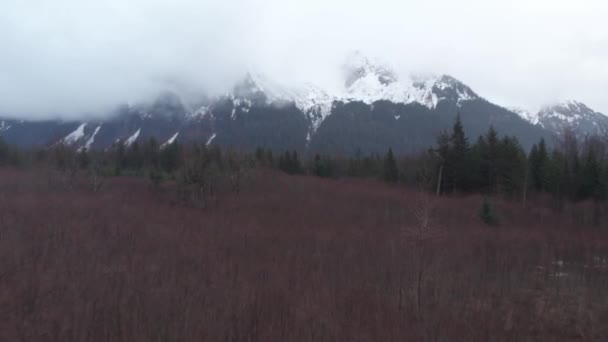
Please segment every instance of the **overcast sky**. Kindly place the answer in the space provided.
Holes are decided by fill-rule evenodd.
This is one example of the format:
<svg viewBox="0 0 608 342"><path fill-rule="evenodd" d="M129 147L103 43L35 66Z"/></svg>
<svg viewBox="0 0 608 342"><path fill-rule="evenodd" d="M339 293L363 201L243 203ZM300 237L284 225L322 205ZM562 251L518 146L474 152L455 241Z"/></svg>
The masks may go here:
<svg viewBox="0 0 608 342"><path fill-rule="evenodd" d="M471 86L477 93L501 105L535 109L543 104L566 99L577 99L602 112L608 113L608 5L606 0L459 0L396 0L352 1L340 0L102 0L1 0L0 8L0 112L40 117L56 114L73 116L106 109L119 102L140 100L168 87L196 92L206 89L224 90L250 67L283 81L307 79L328 85L334 81L341 62L350 51L357 50L389 62L401 72L450 74Z"/></svg>

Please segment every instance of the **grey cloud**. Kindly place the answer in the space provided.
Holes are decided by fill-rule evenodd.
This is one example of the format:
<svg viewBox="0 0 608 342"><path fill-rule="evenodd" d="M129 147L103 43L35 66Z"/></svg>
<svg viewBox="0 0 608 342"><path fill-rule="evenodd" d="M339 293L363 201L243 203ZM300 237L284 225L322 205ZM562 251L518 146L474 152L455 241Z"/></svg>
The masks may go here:
<svg viewBox="0 0 608 342"><path fill-rule="evenodd" d="M311 80L328 87L337 86L341 63L348 52L357 49L387 61L403 73L449 73L467 83L480 94L500 104L534 108L546 103L571 98L579 99L598 110L608 114L608 99L603 95L608 83L608 28L602 23L608 14L608 4L603 1L528 0L496 1L481 0L439 1L252 0L216 1L172 0L115 0L97 1L75 0L3 0L0 7L0 113L43 118L50 115L72 116L101 113L120 102L141 100L167 88L191 92L224 91L251 67L283 82Z"/></svg>

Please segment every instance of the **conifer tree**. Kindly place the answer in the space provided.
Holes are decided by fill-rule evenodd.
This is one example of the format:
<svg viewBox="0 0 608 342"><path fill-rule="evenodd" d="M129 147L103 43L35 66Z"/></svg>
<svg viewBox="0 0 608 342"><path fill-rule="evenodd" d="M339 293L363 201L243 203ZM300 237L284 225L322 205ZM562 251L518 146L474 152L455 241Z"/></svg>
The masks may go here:
<svg viewBox="0 0 608 342"><path fill-rule="evenodd" d="M180 162L180 146L177 142L173 142L173 143L166 146L160 151L160 164L162 169L166 172L170 173L178 169Z"/></svg>
<svg viewBox="0 0 608 342"><path fill-rule="evenodd" d="M486 167L486 173L485 173L487 189L490 193L497 192L498 183L500 156L500 151L498 135L496 131L493 126L490 126L489 130L485 137L486 147L485 151L483 158L485 163L484 164Z"/></svg>
<svg viewBox="0 0 608 342"><path fill-rule="evenodd" d="M495 169L496 177L496 183L494 187L496 190L508 195L520 195L524 191L527 168L527 162L524 150L520 146L516 137L504 137L499 144L497 154L497 160Z"/></svg>
<svg viewBox="0 0 608 342"><path fill-rule="evenodd" d="M588 149L581 172L581 179L579 191L579 199L590 199L599 200L603 195L603 183L601 178L602 174L602 170L596 151L595 146L591 145Z"/></svg>
<svg viewBox="0 0 608 342"><path fill-rule="evenodd" d="M470 169L468 169L469 165L468 160L469 144L459 115L458 113L453 129L452 134L450 137L450 152L448 160L448 164L451 169L453 191L460 190L467 190Z"/></svg>
<svg viewBox="0 0 608 342"><path fill-rule="evenodd" d="M395 183L399 180L399 172L395 158L393 154L392 148L389 149L384 159L383 168L383 179L388 182Z"/></svg>
<svg viewBox="0 0 608 342"><path fill-rule="evenodd" d="M533 189L539 192L547 189L546 183L547 175L546 175L548 159L548 154L545 142L542 138L539 143L534 145L531 150L529 157L530 173L531 184Z"/></svg>
<svg viewBox="0 0 608 342"><path fill-rule="evenodd" d="M302 165L299 159L297 151L294 150L292 153L291 160L291 165L290 170L291 168L291 174L301 174L302 172Z"/></svg>

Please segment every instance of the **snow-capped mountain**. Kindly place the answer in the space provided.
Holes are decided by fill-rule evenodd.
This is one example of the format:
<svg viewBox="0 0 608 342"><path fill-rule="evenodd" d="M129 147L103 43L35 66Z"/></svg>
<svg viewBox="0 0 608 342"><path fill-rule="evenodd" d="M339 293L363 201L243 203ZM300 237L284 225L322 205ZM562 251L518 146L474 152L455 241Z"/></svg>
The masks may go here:
<svg viewBox="0 0 608 342"><path fill-rule="evenodd" d="M539 123L543 127L557 133L563 132L565 128L570 128L579 134L583 135L594 134L604 134L608 132L608 117L601 113L594 111L581 102L573 101L567 101L567 102L545 107L538 113Z"/></svg>
<svg viewBox="0 0 608 342"><path fill-rule="evenodd" d="M345 91L337 96L337 100L348 101L359 101L369 104L383 100L401 104L418 103L433 110L441 100L449 100L458 103L479 98L470 88L454 78L446 75L438 76L400 78L390 67L373 62L358 52L348 60L344 68L346 70Z"/></svg>
<svg viewBox="0 0 608 342"><path fill-rule="evenodd" d="M608 133L608 117L603 114L593 110L581 102L571 100L547 106L546 106L536 113L524 110L517 111L522 117L530 122L558 135L562 134L564 130L569 129L582 136L598 134L601 135Z"/></svg>
<svg viewBox="0 0 608 342"><path fill-rule="evenodd" d="M233 92L225 96L234 102L233 117L239 109L247 113L252 105L263 106L286 106L292 104L307 116L311 124L311 132L316 131L320 124L331 112L333 103L338 99L338 96L332 95L320 87L311 83L307 83L295 85L284 85L272 80L260 73L249 72L243 80L236 85Z"/></svg>
<svg viewBox="0 0 608 342"><path fill-rule="evenodd" d="M524 108L518 107L508 107L509 110L519 115L520 117L534 125L540 124L539 123L539 121L538 112L534 112Z"/></svg>
<svg viewBox="0 0 608 342"><path fill-rule="evenodd" d="M284 84L257 72L250 72L227 93L213 96L203 95L193 104L186 104L177 94L165 92L148 103L120 106L108 119L99 121L67 122L58 121L36 122L5 120L0 125L0 134L11 143L27 147L50 145L61 143L81 149L107 148L117 143L131 145L148 141L153 137L160 146L175 142L197 142L253 149L260 146L277 150L293 150L343 154L383 152L390 147L399 152L415 151L427 148L435 143L435 138L441 130L450 128L458 112L470 137L485 133L491 124L502 134L517 135L524 146L529 146L546 133L542 128L531 124L510 111L486 101L464 83L450 76L401 76L388 66L357 53L347 58L343 68L343 86L338 89L325 89L312 81L301 84Z"/></svg>
<svg viewBox="0 0 608 342"><path fill-rule="evenodd" d="M259 73L250 72L240 83L236 85L233 92L225 96L233 101L234 107L231 116L234 117L240 111L247 112L252 105L266 105L283 106L293 104L306 115L310 123L310 130L309 135L315 134L320 125L331 113L335 103L361 102L370 105L379 101L387 101L400 104L419 104L431 109L435 109L440 101L449 101L460 105L465 101L480 99L478 95L463 83L450 76L409 77L402 79L389 67L378 62L374 62L357 52L349 57L343 67L344 75L344 88L330 91L311 83L288 85L278 83Z"/></svg>

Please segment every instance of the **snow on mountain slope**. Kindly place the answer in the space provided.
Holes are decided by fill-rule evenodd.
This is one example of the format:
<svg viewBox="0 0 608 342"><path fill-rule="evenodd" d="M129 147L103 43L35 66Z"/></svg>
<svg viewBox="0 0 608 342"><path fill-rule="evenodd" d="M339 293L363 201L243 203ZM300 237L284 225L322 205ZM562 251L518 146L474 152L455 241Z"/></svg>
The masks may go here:
<svg viewBox="0 0 608 342"><path fill-rule="evenodd" d="M179 132L176 132L173 136L169 138L166 142L161 145L161 149L166 147L174 143L177 138L179 134Z"/></svg>
<svg viewBox="0 0 608 342"><path fill-rule="evenodd" d="M211 137L207 140L205 145L208 146L211 144L216 137L216 133L213 133Z"/></svg>
<svg viewBox="0 0 608 342"><path fill-rule="evenodd" d="M319 108L323 111L331 110L331 104L334 100L336 96L331 96L328 92L317 86L311 83L300 84L292 86L289 86L278 83L259 73L249 73L246 82L250 87L250 92L253 92L265 95L267 103L277 103L294 102L297 107L306 114L310 110Z"/></svg>
<svg viewBox="0 0 608 342"><path fill-rule="evenodd" d="M582 103L570 100L562 103L560 103L542 108L538 115L540 122L555 119L572 124L583 119L592 117L599 113L595 112Z"/></svg>
<svg viewBox="0 0 608 342"><path fill-rule="evenodd" d="M454 78L446 75L440 76L429 76L425 77L415 76L401 80L391 68L376 61L371 60L359 53L355 53L347 62L343 69L347 71L345 84L346 90L341 100L360 101L369 104L381 100L407 104L412 103L418 103L431 109L435 108L440 101L445 100L455 101L458 105L463 101L472 100L480 98L470 88Z"/></svg>
<svg viewBox="0 0 608 342"><path fill-rule="evenodd" d="M129 147L131 145L136 141L140 134L141 130L141 128L139 129L125 141L125 146Z"/></svg>
<svg viewBox="0 0 608 342"><path fill-rule="evenodd" d="M98 133L102 126L103 125L99 125L95 130L91 136L89 138L85 144L85 145L78 149L81 150L83 149L90 150L91 145L94 143L95 137Z"/></svg>
<svg viewBox="0 0 608 342"><path fill-rule="evenodd" d="M74 130L74 131L65 137L61 140L61 143L68 145L70 145L74 144L84 137L85 133L84 134L84 130L87 124L83 123Z"/></svg>
<svg viewBox="0 0 608 342"><path fill-rule="evenodd" d="M312 124L312 132L316 131L325 118L331 114L333 104L336 98L320 88L312 84L308 83L293 90L292 95L293 100L299 109L308 116Z"/></svg>
<svg viewBox="0 0 608 342"><path fill-rule="evenodd" d="M367 77L371 75L376 81L383 85L387 85L398 81L394 71L383 62L379 60L371 60L359 51L356 51L348 56L347 56L346 60L342 67L344 74L344 82L345 88L350 88L359 80Z"/></svg>
<svg viewBox="0 0 608 342"><path fill-rule="evenodd" d="M291 102L306 115L311 125L311 132L315 132L326 117L330 115L335 102L348 102L359 101L370 105L377 101L384 100L402 104L418 103L433 110L441 101L452 101L458 105L464 102L481 98L467 86L456 79L447 75L426 77L411 77L400 79L392 69L379 62L370 60L360 53L354 53L347 60L343 67L344 75L344 88L331 92L311 83L292 85L281 84L259 73L250 72L235 88L233 92L227 95L233 102L234 106L232 119L236 117L236 108L240 108L242 112L247 112L250 107L256 104L271 105L283 105ZM198 116L203 112L198 110ZM205 106L204 111L210 110Z"/></svg>
<svg viewBox="0 0 608 342"><path fill-rule="evenodd" d="M582 135L593 134L606 134L608 131L608 117L601 113L597 112L580 102L572 100L545 107L538 113L539 124L543 127L557 133L561 133L564 129L569 128Z"/></svg>
<svg viewBox="0 0 608 342"><path fill-rule="evenodd" d="M0 132L6 131L10 129L13 126L9 124L5 121L3 119L0 123Z"/></svg>
<svg viewBox="0 0 608 342"><path fill-rule="evenodd" d="M516 108L509 109L518 114L523 118L534 125L538 125L558 135L563 133L567 128L582 136L592 134L598 134L602 135L608 133L608 117L601 113L595 111L579 101L571 100L546 106L536 113L522 109Z"/></svg>
<svg viewBox="0 0 608 342"><path fill-rule="evenodd" d="M534 112L520 107L507 107L507 109L514 113L518 114L520 117L529 122L535 125L539 124L539 119L538 112Z"/></svg>
<svg viewBox="0 0 608 342"><path fill-rule="evenodd" d="M314 132L323 120L331 113L333 102L338 99L338 96L330 94L321 88L311 83L298 84L294 85L287 85L279 83L260 73L249 72L244 79L235 86L233 92L226 95L225 97L231 100L234 106L231 115L232 119L236 119L237 107L242 112L247 113L252 106L257 105L275 105L282 106L292 103L303 113L308 117L311 123ZM209 107L203 107L197 111L196 116L200 116L209 111Z"/></svg>

